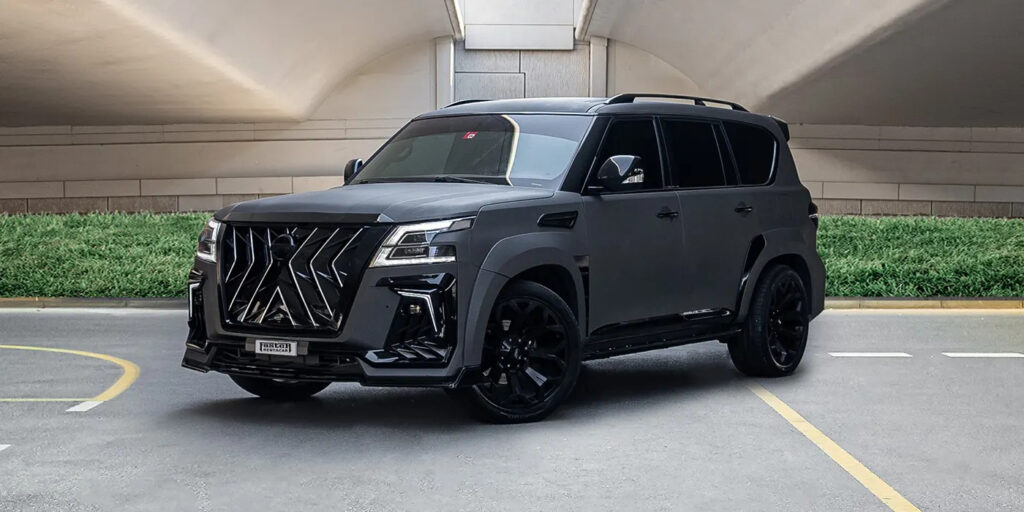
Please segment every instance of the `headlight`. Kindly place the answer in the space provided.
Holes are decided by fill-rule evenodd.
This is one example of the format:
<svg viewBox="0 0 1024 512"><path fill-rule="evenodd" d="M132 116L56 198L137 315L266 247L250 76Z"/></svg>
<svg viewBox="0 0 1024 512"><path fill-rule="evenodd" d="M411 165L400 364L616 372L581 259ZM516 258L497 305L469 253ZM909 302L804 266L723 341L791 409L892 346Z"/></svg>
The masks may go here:
<svg viewBox="0 0 1024 512"><path fill-rule="evenodd" d="M212 217L206 224L200 234L198 239L197 250L197 257L201 259L212 263L216 263L217 247L217 242L222 223Z"/></svg>
<svg viewBox="0 0 1024 512"><path fill-rule="evenodd" d="M456 261L455 247L450 245L430 246L432 241L438 233L457 231L470 228L473 222L472 218L457 219L396 226L379 249L370 266L375 267L417 264L438 263L448 263Z"/></svg>

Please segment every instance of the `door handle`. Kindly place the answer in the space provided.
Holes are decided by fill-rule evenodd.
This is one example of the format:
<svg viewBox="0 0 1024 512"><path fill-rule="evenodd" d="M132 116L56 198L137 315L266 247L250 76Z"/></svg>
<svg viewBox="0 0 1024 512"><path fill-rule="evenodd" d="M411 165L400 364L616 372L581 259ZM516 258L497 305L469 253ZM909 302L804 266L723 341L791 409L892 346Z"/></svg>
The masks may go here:
<svg viewBox="0 0 1024 512"><path fill-rule="evenodd" d="M663 219L673 219L679 216L679 211L670 210L666 207L657 213L656 217Z"/></svg>
<svg viewBox="0 0 1024 512"><path fill-rule="evenodd" d="M751 206L741 202L741 203L734 208L734 211L737 213L746 214L752 212L754 208Z"/></svg>

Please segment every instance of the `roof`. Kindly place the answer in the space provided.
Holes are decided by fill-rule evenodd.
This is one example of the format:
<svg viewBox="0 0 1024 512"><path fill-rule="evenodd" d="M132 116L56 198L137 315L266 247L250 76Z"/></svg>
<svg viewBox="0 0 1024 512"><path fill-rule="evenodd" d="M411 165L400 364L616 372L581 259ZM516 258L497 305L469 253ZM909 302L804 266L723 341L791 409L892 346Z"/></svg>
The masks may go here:
<svg viewBox="0 0 1024 512"><path fill-rule="evenodd" d="M424 114L420 117L432 117L446 115L499 113L588 113L591 108L606 102L608 98L577 98L563 97L561 98L535 98L491 100L487 101L471 100L456 103L436 111Z"/></svg>
<svg viewBox="0 0 1024 512"><path fill-rule="evenodd" d="M486 100L466 100L435 111L423 114L417 118L430 118L456 115L530 113L575 114L591 115L602 114L632 114L661 115L670 114L750 122L771 128L777 126L784 131L782 135L788 140L788 129L783 121L773 117L735 109L737 104L733 109L669 101L643 101L633 102L631 97L658 96L656 95L635 95L629 94L611 98L581 98L577 97ZM727 106L730 102L721 102Z"/></svg>

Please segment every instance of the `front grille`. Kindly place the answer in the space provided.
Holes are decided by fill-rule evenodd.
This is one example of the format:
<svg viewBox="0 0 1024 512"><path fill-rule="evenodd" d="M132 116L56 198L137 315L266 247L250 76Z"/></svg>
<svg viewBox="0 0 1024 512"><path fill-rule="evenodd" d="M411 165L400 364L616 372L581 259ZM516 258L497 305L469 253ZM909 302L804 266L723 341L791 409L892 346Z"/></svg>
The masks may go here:
<svg viewBox="0 0 1024 512"><path fill-rule="evenodd" d="M221 255L221 293L225 323L240 329L261 332L335 332L341 329L355 294L361 274L370 256L378 246L387 228L378 226L308 226L227 224L223 235Z"/></svg>

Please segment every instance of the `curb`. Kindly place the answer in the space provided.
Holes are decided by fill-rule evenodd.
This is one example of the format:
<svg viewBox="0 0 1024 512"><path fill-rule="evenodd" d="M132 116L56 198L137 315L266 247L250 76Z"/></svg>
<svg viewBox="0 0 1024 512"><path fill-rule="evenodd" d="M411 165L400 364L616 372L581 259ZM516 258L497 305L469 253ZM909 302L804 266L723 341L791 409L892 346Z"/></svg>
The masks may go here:
<svg viewBox="0 0 1024 512"><path fill-rule="evenodd" d="M136 308L159 309L187 309L187 301L183 298L68 298L27 297L23 298L0 298L0 308L33 308L37 309L54 308Z"/></svg>
<svg viewBox="0 0 1024 512"><path fill-rule="evenodd" d="M1024 299L1014 298L943 298L929 299L907 298L827 298L825 302L825 309L1024 309Z"/></svg>
<svg viewBox="0 0 1024 512"><path fill-rule="evenodd" d="M943 298L929 299L907 298L844 298L838 297L825 299L825 309L1024 309L1024 298ZM0 298L0 308L137 308L160 309L187 309L186 298L64 298L26 297L24 298Z"/></svg>

